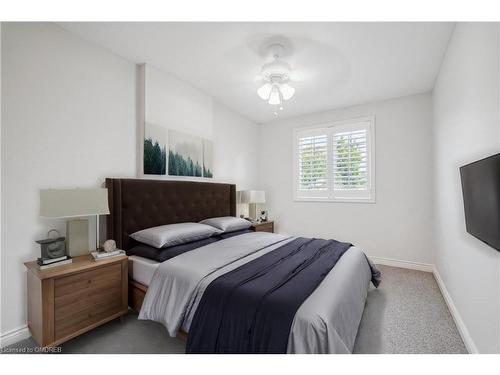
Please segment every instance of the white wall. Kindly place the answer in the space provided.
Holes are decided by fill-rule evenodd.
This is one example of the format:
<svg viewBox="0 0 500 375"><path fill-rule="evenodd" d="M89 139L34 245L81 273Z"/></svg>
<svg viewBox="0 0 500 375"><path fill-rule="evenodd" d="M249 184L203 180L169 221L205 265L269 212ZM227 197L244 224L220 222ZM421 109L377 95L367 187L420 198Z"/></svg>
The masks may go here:
<svg viewBox="0 0 500 375"><path fill-rule="evenodd" d="M2 302L1 335L26 325L26 279L23 263L39 256L39 246L33 241L44 237L49 228L56 227L64 233L64 222L38 219L38 188L51 188L100 186L105 177L136 177L137 168L136 65L83 40L53 24L40 23L22 24L2 23L2 159L2 222L1 259L2 281L1 298ZM214 169L219 181L238 183L238 187L254 187L257 182L257 164L254 160L258 138L258 126L209 99L213 107ZM192 88L178 92L189 108L190 92L198 97L206 95ZM240 147L233 140L239 136L243 143Z"/></svg>
<svg viewBox="0 0 500 375"><path fill-rule="evenodd" d="M253 122L242 117L238 114L215 102L213 108L214 130L214 171L216 181L223 181L237 184L237 189L253 189L257 188L259 179L259 137L258 126Z"/></svg>
<svg viewBox="0 0 500 375"><path fill-rule="evenodd" d="M39 256L39 246L34 241L45 237L48 228L57 227L64 234L65 228L63 221L51 221L38 219L38 188L84 187L99 186L107 176L134 176L136 169L134 151L136 146L135 127L135 66L124 60L93 46L50 24L19 24L3 23L2 28L2 178L2 245L1 251L2 283L2 312L1 333L26 325L26 277L23 263Z"/></svg>
<svg viewBox="0 0 500 375"><path fill-rule="evenodd" d="M436 238L435 265L478 351L488 353L500 351L500 253L466 233L459 170L460 166L500 151L499 94L499 41L497 24L482 24L458 23L454 32L439 74L433 94L434 108L434 158L435 230Z"/></svg>
<svg viewBox="0 0 500 375"><path fill-rule="evenodd" d="M432 210L432 144L431 140L432 110L430 94L423 94L337 110L269 123L261 125L260 147L261 186L266 192L269 201L268 206L270 217L276 220L277 231L299 235L326 237L349 241L362 247L368 255L410 261L430 263L432 258L431 214ZM307 126L343 119L360 117L375 115L376 151L376 203L294 202L292 182L292 128Z"/></svg>
<svg viewBox="0 0 500 375"><path fill-rule="evenodd" d="M192 135L196 135L208 139L212 139L213 135L213 99L208 95L200 91L200 90L168 73L164 72L147 64L144 66L145 72L145 122L165 127L165 128L179 130Z"/></svg>

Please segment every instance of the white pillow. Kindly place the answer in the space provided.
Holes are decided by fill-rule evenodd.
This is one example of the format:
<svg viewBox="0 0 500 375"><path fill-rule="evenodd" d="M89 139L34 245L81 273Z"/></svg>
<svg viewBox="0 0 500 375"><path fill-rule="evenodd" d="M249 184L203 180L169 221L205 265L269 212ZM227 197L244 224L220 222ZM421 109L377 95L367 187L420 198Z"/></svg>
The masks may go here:
<svg viewBox="0 0 500 375"><path fill-rule="evenodd" d="M187 222L183 223L165 225L149 228L131 234L130 237L138 241L157 248L162 248L181 244L207 238L221 231L211 226L198 223Z"/></svg>
<svg viewBox="0 0 500 375"><path fill-rule="evenodd" d="M221 217L206 219L199 222L199 223L209 225L223 232L231 232L248 228L252 225L250 221L240 218L228 216L226 217Z"/></svg>

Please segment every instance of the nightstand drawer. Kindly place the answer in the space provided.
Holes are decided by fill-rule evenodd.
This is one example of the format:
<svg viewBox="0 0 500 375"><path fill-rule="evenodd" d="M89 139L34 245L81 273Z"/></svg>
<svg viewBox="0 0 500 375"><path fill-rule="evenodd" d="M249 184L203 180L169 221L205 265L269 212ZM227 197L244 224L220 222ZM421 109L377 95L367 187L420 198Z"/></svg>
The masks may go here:
<svg viewBox="0 0 500 375"><path fill-rule="evenodd" d="M54 312L55 314L55 322L57 323L69 318L74 315L93 307L107 302L111 300L117 299L121 300L121 284L119 283L115 286L104 289L95 290L89 290L84 293L76 293L73 295L69 295L70 299L65 296L56 300Z"/></svg>
<svg viewBox="0 0 500 375"><path fill-rule="evenodd" d="M57 279L54 282L54 292L55 296L54 305L54 318L55 340L71 335L88 326L100 321L105 317L119 312L122 308L122 271L120 263L99 268L95 270Z"/></svg>
<svg viewBox="0 0 500 375"><path fill-rule="evenodd" d="M254 231L258 231L274 233L274 223L272 222L261 222L263 223L254 224L253 227Z"/></svg>
<svg viewBox="0 0 500 375"><path fill-rule="evenodd" d="M91 290L97 290L114 286L121 282L121 264L115 264L94 270L70 276L59 278L54 281L54 291L57 305L59 299L66 296L76 295Z"/></svg>
<svg viewBox="0 0 500 375"><path fill-rule="evenodd" d="M121 288L116 289L97 294L81 301L83 303L77 303L55 309L55 340L69 336L87 327L100 321L108 316L118 313L122 310L122 301Z"/></svg>

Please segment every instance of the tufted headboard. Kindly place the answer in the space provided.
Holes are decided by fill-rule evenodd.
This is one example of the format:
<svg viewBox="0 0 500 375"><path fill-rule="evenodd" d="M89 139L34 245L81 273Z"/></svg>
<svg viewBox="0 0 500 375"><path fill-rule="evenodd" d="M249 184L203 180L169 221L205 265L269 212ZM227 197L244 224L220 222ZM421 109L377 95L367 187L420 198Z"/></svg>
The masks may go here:
<svg viewBox="0 0 500 375"><path fill-rule="evenodd" d="M183 181L175 181L136 179L118 179L106 178L106 184L108 195L110 213L107 217L107 237L115 240L118 248L128 250L135 242L128 236L138 230L161 225L184 222L196 222L210 217L231 216L236 216L236 186L231 184Z"/></svg>

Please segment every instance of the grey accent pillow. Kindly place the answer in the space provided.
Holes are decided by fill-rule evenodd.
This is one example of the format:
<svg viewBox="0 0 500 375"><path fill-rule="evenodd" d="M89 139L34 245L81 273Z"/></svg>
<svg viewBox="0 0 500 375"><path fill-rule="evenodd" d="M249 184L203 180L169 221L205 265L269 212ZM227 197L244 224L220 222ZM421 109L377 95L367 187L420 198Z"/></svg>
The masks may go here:
<svg viewBox="0 0 500 375"><path fill-rule="evenodd" d="M211 226L199 223L187 222L188 223L169 224L145 229L131 234L130 237L139 242L158 248L162 248L181 244L203 239L207 238L221 231Z"/></svg>
<svg viewBox="0 0 500 375"><path fill-rule="evenodd" d="M226 217L221 217L206 219L199 222L199 223L209 225L225 233L249 228L252 225L250 221L240 218L228 216Z"/></svg>

